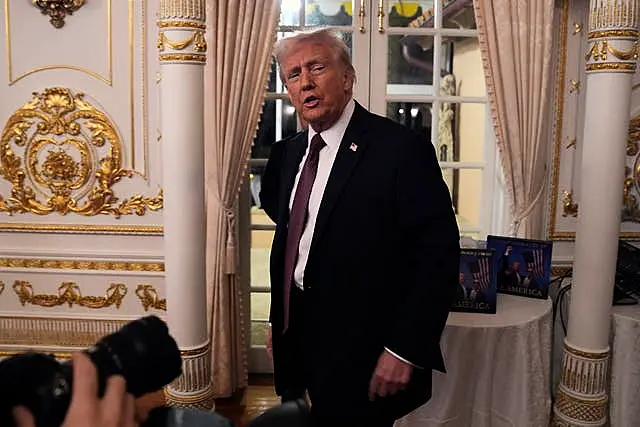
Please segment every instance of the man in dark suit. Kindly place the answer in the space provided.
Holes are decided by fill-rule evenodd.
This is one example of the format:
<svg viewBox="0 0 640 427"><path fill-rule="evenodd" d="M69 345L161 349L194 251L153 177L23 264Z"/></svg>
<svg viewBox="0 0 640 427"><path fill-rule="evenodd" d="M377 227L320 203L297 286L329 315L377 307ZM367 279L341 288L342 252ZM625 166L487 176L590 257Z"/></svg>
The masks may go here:
<svg viewBox="0 0 640 427"><path fill-rule="evenodd" d="M355 72L345 44L327 29L290 37L279 42L275 49L282 79L292 103L309 129L274 145L263 179L261 199L265 211L276 224L270 264L271 286L271 339L276 391L284 400L310 394L314 426L344 426L390 427L394 421L427 402L431 395L431 369L445 371L439 341L458 286L459 234L450 196L439 167L432 144L393 121L370 113L352 99Z"/></svg>

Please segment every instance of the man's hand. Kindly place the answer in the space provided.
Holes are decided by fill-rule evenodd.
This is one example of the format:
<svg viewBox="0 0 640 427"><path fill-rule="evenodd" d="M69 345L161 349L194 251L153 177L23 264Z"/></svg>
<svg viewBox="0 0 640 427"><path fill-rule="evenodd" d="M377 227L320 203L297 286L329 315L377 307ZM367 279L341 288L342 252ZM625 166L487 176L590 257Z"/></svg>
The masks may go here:
<svg viewBox="0 0 640 427"><path fill-rule="evenodd" d="M375 396L383 397L394 394L403 389L408 383L411 377L413 366L397 358L385 350L382 353L379 359L374 373L370 383L369 392L369 396L370 400L374 400Z"/></svg>
<svg viewBox="0 0 640 427"><path fill-rule="evenodd" d="M271 359L273 359L272 342L272 326L268 324L267 330L266 345L266 349L268 354Z"/></svg>
<svg viewBox="0 0 640 427"><path fill-rule="evenodd" d="M88 356L82 353L74 353L73 358L73 390L70 405L63 423L62 427L138 427L135 415L135 406L133 396L127 394L125 380L120 376L113 376L108 379L104 396L101 400L98 396L98 382L96 368ZM14 412L14 417L19 427L35 427L33 415L26 409L22 407L17 407Z"/></svg>

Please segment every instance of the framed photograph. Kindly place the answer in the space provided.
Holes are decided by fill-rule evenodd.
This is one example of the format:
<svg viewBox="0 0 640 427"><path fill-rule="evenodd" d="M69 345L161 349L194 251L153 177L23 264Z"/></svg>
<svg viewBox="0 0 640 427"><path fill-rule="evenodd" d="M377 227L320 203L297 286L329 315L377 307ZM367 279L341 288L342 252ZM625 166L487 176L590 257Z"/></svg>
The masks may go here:
<svg viewBox="0 0 640 427"><path fill-rule="evenodd" d="M487 239L487 248L495 251L497 278L497 292L539 299L548 299L551 271L552 241L525 239L489 235Z"/></svg>
<svg viewBox="0 0 640 427"><path fill-rule="evenodd" d="M497 287L494 254L492 250L484 249L469 249L463 248L461 251L459 273L459 284L457 289L456 298L451 311L456 312L466 312L496 314Z"/></svg>

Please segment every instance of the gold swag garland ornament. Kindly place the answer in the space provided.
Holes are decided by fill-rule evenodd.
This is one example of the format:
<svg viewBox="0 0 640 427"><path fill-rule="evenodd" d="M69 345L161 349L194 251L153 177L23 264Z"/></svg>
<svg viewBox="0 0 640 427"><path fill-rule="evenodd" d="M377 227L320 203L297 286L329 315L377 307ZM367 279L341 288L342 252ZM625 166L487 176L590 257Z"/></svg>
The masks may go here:
<svg viewBox="0 0 640 427"><path fill-rule="evenodd" d="M124 177L131 178L135 172L122 168L122 145L115 127L106 115L85 100L82 93L73 94L68 88L55 87L46 89L41 93L34 93L33 98L12 114L7 121L0 140L0 176L11 183L11 194L6 200L0 194L0 211L8 214L27 213L45 215L55 212L65 215L71 212L86 216L105 214L119 218L123 215L135 214L141 216L149 210L154 211L162 209L163 203L162 189L155 198L136 195L120 201L111 188ZM23 158L19 156L18 151L23 151ZM46 199L41 201L38 194Z"/></svg>

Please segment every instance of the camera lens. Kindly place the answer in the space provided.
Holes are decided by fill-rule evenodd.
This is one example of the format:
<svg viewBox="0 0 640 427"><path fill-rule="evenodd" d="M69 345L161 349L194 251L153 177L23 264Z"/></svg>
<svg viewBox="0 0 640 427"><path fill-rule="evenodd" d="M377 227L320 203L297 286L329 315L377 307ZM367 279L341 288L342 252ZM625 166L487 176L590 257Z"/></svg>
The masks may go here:
<svg viewBox="0 0 640 427"><path fill-rule="evenodd" d="M137 397L150 392L158 390L180 375L182 368L182 360L176 343L169 333L166 324L156 316L148 316L127 324L117 332L102 339L87 351L90 357L98 368L99 376L99 395L103 394L107 377L114 375L121 375L126 379L128 392Z"/></svg>
<svg viewBox="0 0 640 427"><path fill-rule="evenodd" d="M96 367L98 375L98 395L103 396L107 379L113 375L121 375L126 379L127 391L136 397L162 389L182 373L182 361L178 347L174 339L170 336L166 324L156 316L148 316L128 323L118 331L103 338L86 351ZM33 414L37 427L59 427L63 422L71 399L73 382L73 369L70 362L59 364L52 356L31 352L14 356L0 362L0 426L15 426L11 410L16 406L24 406Z"/></svg>

